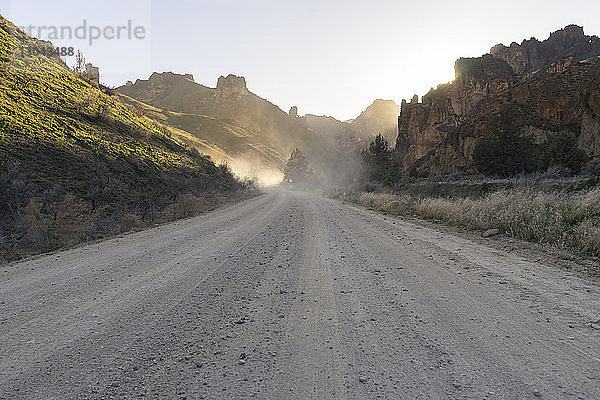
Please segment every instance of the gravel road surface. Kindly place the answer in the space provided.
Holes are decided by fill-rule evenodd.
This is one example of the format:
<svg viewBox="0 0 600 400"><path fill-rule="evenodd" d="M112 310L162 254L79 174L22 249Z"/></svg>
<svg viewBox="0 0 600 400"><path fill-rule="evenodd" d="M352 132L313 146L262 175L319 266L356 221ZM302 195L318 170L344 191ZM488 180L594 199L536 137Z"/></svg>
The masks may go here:
<svg viewBox="0 0 600 400"><path fill-rule="evenodd" d="M272 189L259 197L191 219L33 259L0 267L0 399L184 399L461 399L563 399L600 399L600 284L544 263L541 255L523 256L491 247L485 243L381 215L313 194Z"/></svg>

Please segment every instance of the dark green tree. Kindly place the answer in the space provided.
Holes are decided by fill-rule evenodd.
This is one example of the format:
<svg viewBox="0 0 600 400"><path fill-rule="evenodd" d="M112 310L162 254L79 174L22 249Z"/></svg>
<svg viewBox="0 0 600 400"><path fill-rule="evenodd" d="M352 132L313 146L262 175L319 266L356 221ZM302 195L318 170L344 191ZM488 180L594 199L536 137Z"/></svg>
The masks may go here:
<svg viewBox="0 0 600 400"><path fill-rule="evenodd" d="M393 150L389 148L389 143L380 133L370 144L368 149L362 151L362 159L365 167L367 178L370 180L382 182L386 185L391 186L395 184L399 178L400 174L400 168L394 161L393 154Z"/></svg>
<svg viewBox="0 0 600 400"><path fill-rule="evenodd" d="M497 175L503 177L512 176L521 173L534 172L537 168L537 147L532 137L523 134L523 127L514 111L506 108L493 119L489 132L476 143L472 156L475 165L480 172L486 175Z"/></svg>
<svg viewBox="0 0 600 400"><path fill-rule="evenodd" d="M584 164L587 162L588 158L584 151L579 148L578 142L576 137L572 132L560 132L549 136L547 141L541 145L540 152L540 167L544 170L553 166L561 166L569 168L572 172L576 173L580 171Z"/></svg>
<svg viewBox="0 0 600 400"><path fill-rule="evenodd" d="M292 153L284 169L284 182L297 183L302 182L307 180L311 173L309 160L304 156L300 149L296 148Z"/></svg>

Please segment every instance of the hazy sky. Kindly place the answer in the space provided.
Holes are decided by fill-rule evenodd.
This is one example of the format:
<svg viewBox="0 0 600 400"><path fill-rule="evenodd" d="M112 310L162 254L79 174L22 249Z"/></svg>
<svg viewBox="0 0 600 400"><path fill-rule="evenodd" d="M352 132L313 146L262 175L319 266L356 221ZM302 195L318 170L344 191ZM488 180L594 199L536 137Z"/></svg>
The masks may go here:
<svg viewBox="0 0 600 400"><path fill-rule="evenodd" d="M392 99L399 103L401 99L426 93L430 87L452 80L454 60L461 56L478 56L489 51L490 46L501 42L507 44L534 36L545 40L550 32L572 23L583 25L587 34L600 34L600 1L558 0L534 1L521 0L489 1L378 0L362 1L345 0L297 1L274 0L153 1L147 0L55 1L39 0L0 0L1 13L20 26L33 26L41 38L48 39L49 26L78 28L86 20L86 39L68 38L64 29L62 39L52 41L58 45L81 48L89 61L101 68L102 81L115 86L139 78L146 79L154 71L170 71L193 74L197 82L214 87L219 76L231 73L245 76L250 90L273 102L286 111L293 105L298 105L300 113L326 114L341 119L353 118L376 98ZM139 27L137 39L123 30L121 39L101 37L89 43L95 31L89 31L92 26L113 36L118 26L127 26L130 20L132 29Z"/></svg>

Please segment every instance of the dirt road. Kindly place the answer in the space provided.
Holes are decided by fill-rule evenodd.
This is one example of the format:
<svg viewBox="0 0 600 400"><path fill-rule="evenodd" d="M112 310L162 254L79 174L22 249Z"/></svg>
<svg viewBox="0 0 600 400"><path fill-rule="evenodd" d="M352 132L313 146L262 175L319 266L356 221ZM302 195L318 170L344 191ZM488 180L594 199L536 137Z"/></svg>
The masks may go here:
<svg viewBox="0 0 600 400"><path fill-rule="evenodd" d="M309 193L272 190L257 198L192 219L0 268L0 399L158 398L217 399L338 399L571 398L600 399L600 326L591 323L600 319L600 286L568 272L466 239L369 212Z"/></svg>

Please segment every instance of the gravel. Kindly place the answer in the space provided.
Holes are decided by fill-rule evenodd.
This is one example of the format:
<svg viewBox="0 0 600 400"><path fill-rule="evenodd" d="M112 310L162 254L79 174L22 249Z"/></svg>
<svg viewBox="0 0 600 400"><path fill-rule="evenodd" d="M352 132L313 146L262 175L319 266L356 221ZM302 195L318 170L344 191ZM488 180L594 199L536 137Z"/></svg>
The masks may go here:
<svg viewBox="0 0 600 400"><path fill-rule="evenodd" d="M590 325L600 317L600 287L592 281L545 264L543 254L518 254L488 247L482 240L448 233L383 216L310 193L272 189L257 198L198 217L6 266L0 280L0 399L160 398L259 399L483 398L493 393L499 398L530 398L541 392L544 398L600 398L600 331Z"/></svg>

